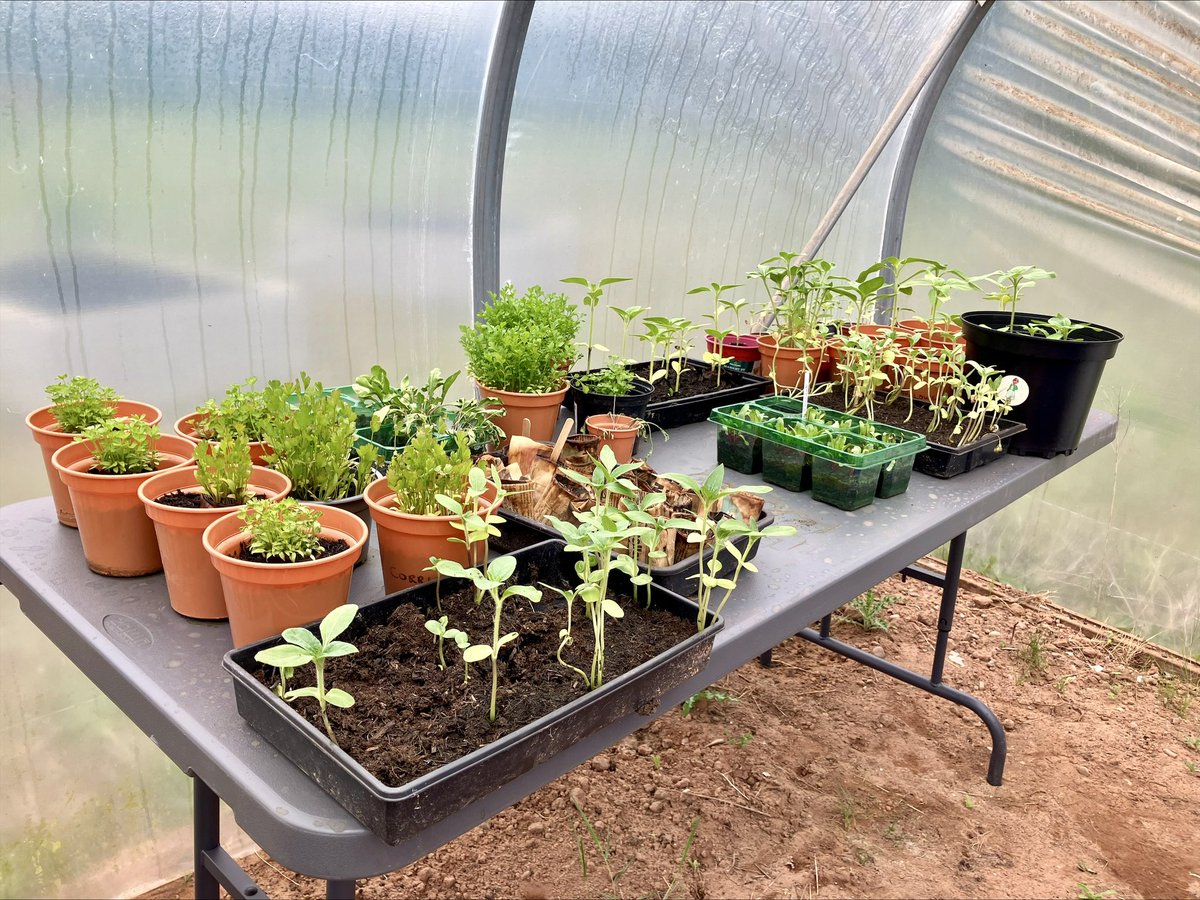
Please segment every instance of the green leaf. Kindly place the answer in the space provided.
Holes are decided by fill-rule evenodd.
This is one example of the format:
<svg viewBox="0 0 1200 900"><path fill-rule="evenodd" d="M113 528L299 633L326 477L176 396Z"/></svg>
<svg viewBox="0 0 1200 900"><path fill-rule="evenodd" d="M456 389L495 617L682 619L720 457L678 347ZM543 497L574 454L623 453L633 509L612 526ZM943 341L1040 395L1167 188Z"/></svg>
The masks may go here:
<svg viewBox="0 0 1200 900"><path fill-rule="evenodd" d="M758 533L763 537L788 537L793 536L797 533L797 529L793 526L787 525L775 525L773 524L761 529Z"/></svg>
<svg viewBox="0 0 1200 900"><path fill-rule="evenodd" d="M519 635L515 632L511 632L499 638L496 648L497 650L517 639Z"/></svg>
<svg viewBox="0 0 1200 900"><path fill-rule="evenodd" d="M531 586L523 585L513 585L506 590L504 595L506 598L511 595L521 596L533 603L537 603L541 601L543 595L541 591Z"/></svg>
<svg viewBox="0 0 1200 900"><path fill-rule="evenodd" d="M492 648L488 645L473 645L463 650L463 657L465 662L470 663L479 662L491 658L492 654Z"/></svg>
<svg viewBox="0 0 1200 900"><path fill-rule="evenodd" d="M613 618L618 619L623 618L624 613L621 607L612 599L605 598L602 604L602 608L604 613Z"/></svg>
<svg viewBox="0 0 1200 900"><path fill-rule="evenodd" d="M322 643L305 628L293 627L282 632L282 638L289 643L306 651L313 657L320 655L322 648Z"/></svg>
<svg viewBox="0 0 1200 900"><path fill-rule="evenodd" d="M487 565L487 578L499 584L495 585L498 586L509 579L515 571L517 563L516 558L510 555L499 556Z"/></svg>
<svg viewBox="0 0 1200 900"><path fill-rule="evenodd" d="M316 687L306 687L287 691L285 695L285 699L290 700L307 697L317 698L319 695Z"/></svg>
<svg viewBox="0 0 1200 900"><path fill-rule="evenodd" d="M331 658L351 655L357 653L358 649L352 644L342 641L335 640L326 645L323 654L325 658Z"/></svg>
<svg viewBox="0 0 1200 900"><path fill-rule="evenodd" d="M313 660L310 655L291 645L282 645L259 651L254 657L256 661L277 668L293 668L309 664Z"/></svg>
<svg viewBox="0 0 1200 900"><path fill-rule="evenodd" d="M424 623L426 630L437 636L445 636L445 626L444 622L433 620L429 620Z"/></svg>
<svg viewBox="0 0 1200 900"><path fill-rule="evenodd" d="M357 613L359 607L354 604L344 604L334 609L323 618L320 625L321 642L327 646L350 625Z"/></svg>
<svg viewBox="0 0 1200 900"><path fill-rule="evenodd" d="M327 691L325 697L327 703L340 708L348 708L354 705L355 701L352 695L341 689L337 688L332 688Z"/></svg>

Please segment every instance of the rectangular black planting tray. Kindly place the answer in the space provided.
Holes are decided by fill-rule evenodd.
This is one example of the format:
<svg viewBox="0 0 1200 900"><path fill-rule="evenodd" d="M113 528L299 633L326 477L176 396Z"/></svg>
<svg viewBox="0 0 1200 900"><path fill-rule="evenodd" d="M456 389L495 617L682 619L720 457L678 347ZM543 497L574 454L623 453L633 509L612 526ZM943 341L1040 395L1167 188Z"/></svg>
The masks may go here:
<svg viewBox="0 0 1200 900"><path fill-rule="evenodd" d="M680 400L652 398L646 409L645 420L663 429L669 429L706 420L713 409L719 406L756 399L768 391L773 383L769 378L738 370L727 369L721 374L722 386L719 390L697 395ZM648 372L648 363L640 363L630 367L633 372L640 377L645 377ZM688 367L707 368L707 364L700 360L688 357ZM655 383L656 391L666 382L665 378Z"/></svg>
<svg viewBox="0 0 1200 900"><path fill-rule="evenodd" d="M715 635L724 625L720 618L710 614L706 628L650 660L574 700L559 709L448 764L395 788L383 784L253 675L263 667L253 660L256 653L281 642L277 636L227 653L222 665L232 674L238 713L260 734L382 840L393 846L442 820L615 721L634 713L651 717L665 694L703 670L708 663ZM365 605L341 639L353 642L371 626L385 621L398 604L414 603L426 609L434 606L435 583L417 586ZM527 583L535 565L543 575L557 566L567 580L574 580L573 557L564 553L562 541L548 541L517 552L516 578ZM697 604L659 586L651 585L652 606L675 614L694 626L698 616ZM617 591L630 592L627 576L614 572L610 582ZM453 590L468 583L461 579L444 579L443 590ZM306 626L316 635L317 622Z"/></svg>
<svg viewBox="0 0 1200 900"><path fill-rule="evenodd" d="M656 584L685 597L695 596L698 591L698 582L694 577L699 571L701 561L711 557L711 548L705 548L702 553L693 555L670 566L662 567L649 567L639 561L638 566L640 571L649 573ZM492 541L500 540L500 547L507 548L504 552L550 538L561 539L561 535L551 526L522 516L509 509L500 508L499 514L507 520L505 525L500 526L501 538ZM737 561L727 549L722 549L720 556L722 574L727 575L734 570ZM758 516L758 526L761 531L774 522L776 516L763 510ZM735 537L732 543L742 551L748 542L748 536ZM753 560L757 554L761 542L756 542L750 551L747 560Z"/></svg>
<svg viewBox="0 0 1200 900"><path fill-rule="evenodd" d="M998 431L987 435L964 447L951 447L931 442L915 457L913 471L943 479L951 478L988 464L1003 456L1011 437L1027 430L1024 423L1000 419Z"/></svg>

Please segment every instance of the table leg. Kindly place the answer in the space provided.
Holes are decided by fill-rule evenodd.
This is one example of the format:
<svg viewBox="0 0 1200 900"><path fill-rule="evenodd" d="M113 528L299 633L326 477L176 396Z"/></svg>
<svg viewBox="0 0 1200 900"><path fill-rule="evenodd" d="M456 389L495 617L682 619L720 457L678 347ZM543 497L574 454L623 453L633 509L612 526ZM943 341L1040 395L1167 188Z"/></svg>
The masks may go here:
<svg viewBox="0 0 1200 900"><path fill-rule="evenodd" d="M346 880L327 880L326 895L327 900L355 900L356 892L356 882L353 878Z"/></svg>
<svg viewBox="0 0 1200 900"><path fill-rule="evenodd" d="M236 900L267 900L267 896L229 854L220 846L219 797L201 778L193 774L194 858L194 888L196 900L218 900L221 886ZM353 889L348 896L353 899Z"/></svg>

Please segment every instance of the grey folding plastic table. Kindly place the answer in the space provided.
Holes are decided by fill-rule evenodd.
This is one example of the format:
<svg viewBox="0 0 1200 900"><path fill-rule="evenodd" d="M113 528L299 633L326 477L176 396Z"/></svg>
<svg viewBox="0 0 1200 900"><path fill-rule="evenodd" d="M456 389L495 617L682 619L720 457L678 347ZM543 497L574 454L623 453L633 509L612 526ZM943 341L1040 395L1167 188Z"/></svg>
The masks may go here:
<svg viewBox="0 0 1200 900"><path fill-rule="evenodd" d="M196 896L216 896L218 881L239 898L264 896L219 845L217 797L230 805L240 826L278 862L298 872L327 880L329 897L353 896L355 879L396 870L468 830L651 721L637 715L620 720L403 844L388 847L240 720L221 657L230 646L228 625L183 619L170 609L161 575L125 580L92 575L82 559L77 533L58 524L49 497L0 508L0 578L18 599L23 612L194 781ZM973 710L984 719L994 740L987 779L999 785L1005 754L1004 731L985 704L942 683L941 668L952 623L966 530L1114 440L1116 419L1093 410L1077 452L1049 460L1008 456L972 473L945 482L915 474L907 493L850 514L777 488L767 498L779 522L796 526L796 537L764 541L756 561L760 572L746 577L725 611L727 623L706 670L662 699L657 716L795 633L915 686ZM925 677L828 638L829 615L841 605L897 571L943 585L943 596L932 676ZM671 431L669 441L656 440L652 459L657 471L708 472L714 463L713 426L704 423ZM351 599L360 603L383 595L375 551L355 573ZM913 562L949 541L952 547L945 576L914 567ZM757 481L757 477L728 473L731 484Z"/></svg>

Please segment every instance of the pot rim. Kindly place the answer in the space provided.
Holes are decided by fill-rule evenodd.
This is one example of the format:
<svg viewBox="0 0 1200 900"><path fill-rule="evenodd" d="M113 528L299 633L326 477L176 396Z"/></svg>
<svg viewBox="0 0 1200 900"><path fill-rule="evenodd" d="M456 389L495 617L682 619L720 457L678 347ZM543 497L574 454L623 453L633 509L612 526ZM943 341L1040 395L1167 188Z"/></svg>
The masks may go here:
<svg viewBox="0 0 1200 900"><path fill-rule="evenodd" d="M51 458L51 462L64 481L73 480L77 485L105 483L115 485L126 485L137 484L170 469L194 466L194 443L175 435L161 434L155 442L156 451L165 456L178 457L179 461L157 468L151 472L99 475L73 468L77 464L92 457L92 450L86 441L68 443L55 451Z"/></svg>
<svg viewBox="0 0 1200 900"><path fill-rule="evenodd" d="M195 471L195 467L185 466L158 471L138 486L138 496L148 508L148 515L155 516L149 510L157 511L161 510L198 518L206 516L210 517L215 513L224 514L241 510L246 504L225 507L193 509L173 506L161 503L158 498L165 494L200 486L198 480L192 476L189 483L174 487L164 492L155 482L172 480L169 476L178 477L180 468ZM271 493L270 500L278 500L286 497L291 487L291 482L284 474L263 466L254 465L252 469L251 477L246 487L256 487ZM282 479L285 486L281 489L255 481L255 477L264 474Z"/></svg>
<svg viewBox="0 0 1200 900"><path fill-rule="evenodd" d="M516 392L503 390L486 385L477 379L472 379L480 390L494 394L499 399L512 397L533 399L538 398L545 399L553 397L564 397L570 386L568 378L564 377L563 382L563 387L554 391L537 393ZM536 403L524 405L542 405Z"/></svg>
<svg viewBox="0 0 1200 900"><path fill-rule="evenodd" d="M337 508L314 502L303 502L304 506L315 509L320 513L321 537L347 540L350 545L347 549L336 554L319 559L284 563L262 563L238 559L222 551L219 546L226 544L232 539L239 539L239 545L245 542L242 536L243 529L237 508L208 524L202 533L202 544L219 570L226 565L230 569L221 573L242 572L246 574L268 571L288 571L299 572L322 567L334 567L347 560L356 559L361 548L368 538L368 531L365 523L353 514ZM214 535L233 524L238 526L236 530L220 538L220 543L216 545Z"/></svg>
<svg viewBox="0 0 1200 900"><path fill-rule="evenodd" d="M440 516L418 515L401 512L385 504L386 498L394 494L388 485L386 476L381 476L369 485L362 494L377 523L396 521L408 521L414 524L425 523L432 525L448 524L459 520L458 516L448 515ZM491 515L502 503L502 498L497 496L486 510ZM386 492L384 497L376 498L381 492ZM489 489L494 490L494 485L489 481Z"/></svg>

